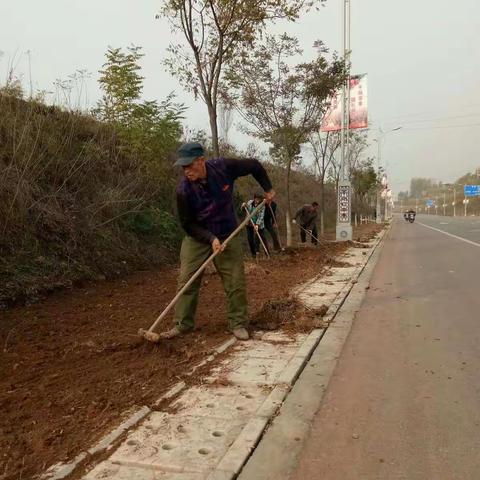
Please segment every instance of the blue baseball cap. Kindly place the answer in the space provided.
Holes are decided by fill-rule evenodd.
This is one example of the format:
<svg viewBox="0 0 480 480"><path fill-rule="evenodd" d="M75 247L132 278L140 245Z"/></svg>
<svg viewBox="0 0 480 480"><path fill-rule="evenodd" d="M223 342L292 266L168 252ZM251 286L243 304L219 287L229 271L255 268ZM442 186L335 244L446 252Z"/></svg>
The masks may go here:
<svg viewBox="0 0 480 480"><path fill-rule="evenodd" d="M189 142L182 145L177 152L177 156L178 158L174 165L177 166L186 166L191 165L196 158L204 156L204 148L200 143L196 142Z"/></svg>

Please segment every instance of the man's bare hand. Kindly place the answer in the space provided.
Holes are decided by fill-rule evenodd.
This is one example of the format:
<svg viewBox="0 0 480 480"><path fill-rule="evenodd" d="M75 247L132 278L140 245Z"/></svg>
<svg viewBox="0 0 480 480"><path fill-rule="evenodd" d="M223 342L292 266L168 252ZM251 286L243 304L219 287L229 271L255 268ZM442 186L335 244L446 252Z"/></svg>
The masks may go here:
<svg viewBox="0 0 480 480"><path fill-rule="evenodd" d="M224 247L218 239L219 238L214 238L214 239L211 244L214 253L223 251L224 249Z"/></svg>
<svg viewBox="0 0 480 480"><path fill-rule="evenodd" d="M254 225L255 232L256 231L260 230L259 229L259 226L258 225Z"/></svg>
<svg viewBox="0 0 480 480"><path fill-rule="evenodd" d="M264 197L267 204L270 204L273 200L276 194L276 193L273 189L268 192L265 192L265 193Z"/></svg>

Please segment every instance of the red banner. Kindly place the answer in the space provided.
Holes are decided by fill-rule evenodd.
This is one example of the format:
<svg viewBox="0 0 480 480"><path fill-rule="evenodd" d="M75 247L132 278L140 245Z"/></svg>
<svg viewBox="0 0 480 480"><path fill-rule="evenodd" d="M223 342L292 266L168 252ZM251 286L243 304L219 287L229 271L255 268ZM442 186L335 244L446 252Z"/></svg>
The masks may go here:
<svg viewBox="0 0 480 480"><path fill-rule="evenodd" d="M367 74L352 76L350 79L350 119L348 128L353 129L368 128L367 92ZM323 120L321 130L322 132L335 131L341 130L342 126L342 91L340 90L332 99Z"/></svg>

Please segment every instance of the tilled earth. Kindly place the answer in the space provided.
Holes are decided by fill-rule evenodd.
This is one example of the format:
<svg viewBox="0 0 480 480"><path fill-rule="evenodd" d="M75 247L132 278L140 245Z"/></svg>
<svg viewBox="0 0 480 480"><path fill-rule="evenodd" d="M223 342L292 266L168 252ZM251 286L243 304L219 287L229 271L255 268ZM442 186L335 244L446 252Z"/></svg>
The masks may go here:
<svg viewBox="0 0 480 480"><path fill-rule="evenodd" d="M141 272L122 280L102 282L55 293L41 303L0 312L0 479L29 479L45 470L54 463L70 459L93 444L119 423L124 413L136 405L152 405L172 383L177 381L218 344L230 336L226 328L225 299L218 275L211 273L204 275L197 317L197 327L194 333L157 345L139 339L136 332L141 327L147 329L175 294L177 268L171 267L147 272ZM346 244L329 244L317 249L293 249L257 264L246 264L249 306L252 317L270 302L287 298L291 287L318 274L331 259L346 248ZM377 225L361 226L356 233L356 240L366 240L379 230ZM159 327L159 331L171 326L171 315Z"/></svg>

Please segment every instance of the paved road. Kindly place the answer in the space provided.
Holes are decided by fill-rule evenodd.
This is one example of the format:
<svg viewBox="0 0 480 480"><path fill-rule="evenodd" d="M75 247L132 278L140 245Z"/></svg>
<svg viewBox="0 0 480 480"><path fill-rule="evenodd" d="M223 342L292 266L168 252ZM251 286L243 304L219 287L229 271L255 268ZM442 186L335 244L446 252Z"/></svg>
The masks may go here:
<svg viewBox="0 0 480 480"><path fill-rule="evenodd" d="M411 225L397 218L374 273L369 291L356 319L313 425L294 478L298 480L310 479L335 480L479 480L480 471L480 245L465 242L416 223ZM447 225L441 225L442 217L418 217L421 222L440 229L449 227L452 235L464 234L472 242L479 237L469 219L452 221Z"/></svg>
<svg viewBox="0 0 480 480"><path fill-rule="evenodd" d="M480 217L456 217L429 215L418 215L417 218L418 222L449 233L475 242L480 244Z"/></svg>

